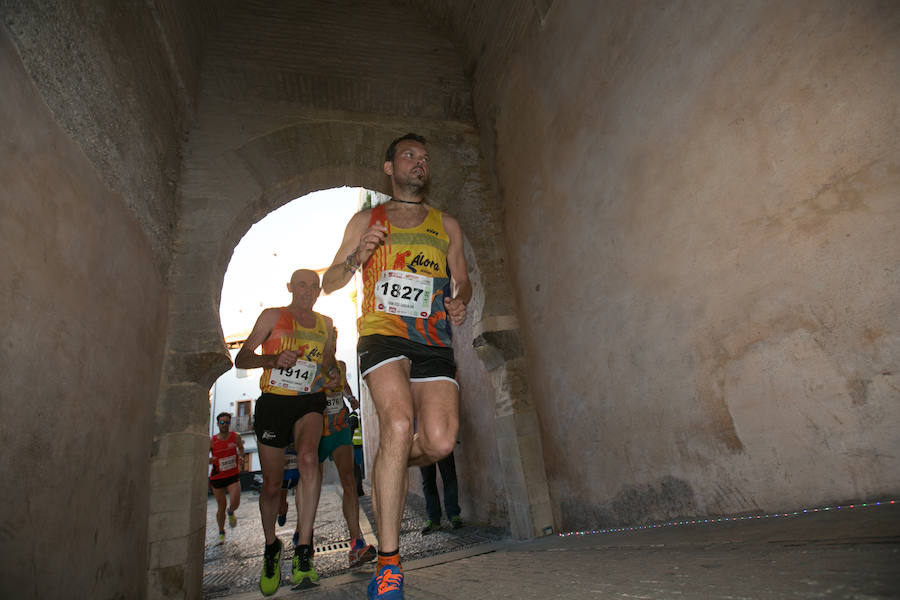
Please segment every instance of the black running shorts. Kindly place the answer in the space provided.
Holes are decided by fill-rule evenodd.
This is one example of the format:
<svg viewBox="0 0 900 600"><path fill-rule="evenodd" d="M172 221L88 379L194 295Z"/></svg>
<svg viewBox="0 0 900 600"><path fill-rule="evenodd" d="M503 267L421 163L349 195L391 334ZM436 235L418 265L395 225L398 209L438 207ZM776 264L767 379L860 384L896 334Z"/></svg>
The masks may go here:
<svg viewBox="0 0 900 600"><path fill-rule="evenodd" d="M361 375L364 377L382 365L406 358L410 361L410 382L420 382L447 380L459 385L455 379L456 367L451 347L428 346L399 337L376 335L370 335L359 338L358 349Z"/></svg>
<svg viewBox="0 0 900 600"><path fill-rule="evenodd" d="M226 488L231 484L239 481L239 475L233 475L225 478L215 479L210 479L211 486L217 489Z"/></svg>
<svg viewBox="0 0 900 600"><path fill-rule="evenodd" d="M326 396L324 392L288 396L276 394L263 393L256 403L254 421L254 431L259 443L275 447L284 448L289 444L293 431L294 424L307 414L314 413L323 414L326 406Z"/></svg>

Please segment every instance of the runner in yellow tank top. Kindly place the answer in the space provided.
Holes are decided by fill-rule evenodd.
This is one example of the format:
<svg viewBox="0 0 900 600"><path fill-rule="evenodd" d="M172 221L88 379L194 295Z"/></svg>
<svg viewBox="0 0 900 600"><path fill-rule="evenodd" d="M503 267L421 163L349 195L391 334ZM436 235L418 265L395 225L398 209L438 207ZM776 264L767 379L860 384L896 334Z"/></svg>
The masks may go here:
<svg viewBox="0 0 900 600"><path fill-rule="evenodd" d="M444 299L450 297L450 276L447 261L449 238L444 228L442 212L430 206L424 220L414 227L402 228L388 221L386 206L381 204L371 211L369 225L388 223L388 233L385 243L375 250L363 269L364 298L358 327L360 336L381 335L401 337L425 345L448 347L451 343L451 329L444 306Z"/></svg>
<svg viewBox="0 0 900 600"><path fill-rule="evenodd" d="M264 368L260 383L262 394L256 402L254 421L263 480L259 501L260 513L266 541L259 587L264 595L275 594L281 582L280 558L282 546L275 533L286 448L292 434L302 484L296 497L299 520L298 544L295 548L292 569L293 584L312 586L318 578L311 559L311 538L321 483L317 450L322 431L322 419L326 404L324 389L337 375L332 319L312 310L320 291L318 274L308 269L294 272L287 286L292 295L291 304L286 307L264 309L235 359L235 366L245 369ZM261 346L263 354L254 352Z"/></svg>
<svg viewBox="0 0 900 600"><path fill-rule="evenodd" d="M285 351L297 352L297 362L288 369L264 369L260 379L260 388L263 393L292 396L322 391L324 375L321 371L320 364L324 354L329 335L326 322L327 317L314 312L315 320L313 327L305 327L295 319L287 307L278 309L279 315L268 337L262 344L262 353L270 355L277 355ZM284 382L288 387L281 387L278 382Z"/></svg>
<svg viewBox="0 0 900 600"><path fill-rule="evenodd" d="M356 481L354 471L354 459L352 441L352 430L348 420L349 412L344 401L345 397L354 411L359 408L359 403L353 395L346 377L346 364L342 361L338 361L339 375L326 390L328 402L325 412L323 432L319 445L319 466L321 470L326 460L331 459L336 466L343 492L342 497L342 511L347 525L350 538L350 548L348 552L348 563L351 568L375 559L376 553L375 547L367 543L362 533L359 520L359 500L356 491ZM333 335L337 338L336 327Z"/></svg>
<svg viewBox="0 0 900 600"><path fill-rule="evenodd" d="M456 219L425 204L425 189L430 177L430 160L423 137L409 133L389 144L383 167L392 184L393 199L381 207L360 212L349 221L333 264L324 275L323 286L327 294L346 285L358 267L363 266L364 292L358 349L361 372L372 395L379 422L380 438L373 469L373 485L377 495L378 566L368 589L368 600L402 600L403 576L399 558L399 530L406 495L408 467L434 463L453 451L458 428L458 389L450 337L451 325L460 326L466 319L466 306L473 295L464 255L462 231Z"/></svg>

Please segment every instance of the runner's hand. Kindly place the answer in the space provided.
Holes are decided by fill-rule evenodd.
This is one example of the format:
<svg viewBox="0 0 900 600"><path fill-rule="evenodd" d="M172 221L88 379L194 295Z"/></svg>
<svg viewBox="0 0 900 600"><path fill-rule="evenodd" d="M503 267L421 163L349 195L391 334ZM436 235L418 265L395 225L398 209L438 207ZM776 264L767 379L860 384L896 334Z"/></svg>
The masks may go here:
<svg viewBox="0 0 900 600"><path fill-rule="evenodd" d="M278 368L285 369L293 367L296 363L299 356L299 352L288 350L286 350L277 355L274 366L274 368Z"/></svg>
<svg viewBox="0 0 900 600"><path fill-rule="evenodd" d="M363 234L356 250L357 254L357 259L360 265L364 265L379 246L385 243L388 233L388 227L379 221L369 227Z"/></svg>
<svg viewBox="0 0 900 600"><path fill-rule="evenodd" d="M465 322L466 316L466 304L455 298L445 298L444 301L445 308L453 324L458 326Z"/></svg>

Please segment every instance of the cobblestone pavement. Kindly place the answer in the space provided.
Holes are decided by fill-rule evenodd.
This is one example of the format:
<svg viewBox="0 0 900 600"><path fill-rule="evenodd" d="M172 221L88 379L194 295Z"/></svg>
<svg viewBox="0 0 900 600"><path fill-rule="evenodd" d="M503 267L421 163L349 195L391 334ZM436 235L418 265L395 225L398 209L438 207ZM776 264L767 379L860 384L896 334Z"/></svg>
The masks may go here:
<svg viewBox="0 0 900 600"><path fill-rule="evenodd" d="M502 540L473 545L451 552L405 561L405 600L547 599L562 600L598 599L795 600L829 599L880 600L900 598L900 504L879 507L759 519L571 536L552 536L525 542ZM363 600L371 569L344 573L325 579L317 588L297 592L284 585L273 598L307 598L311 600ZM230 595L230 600L254 600L262 597L257 591Z"/></svg>
<svg viewBox="0 0 900 600"><path fill-rule="evenodd" d="M246 491L242 494L240 507L236 512L239 521L234 529L226 525L226 543L218 546L218 528L215 520L217 505L212 495L208 498L203 593L205 599L219 598L243 591L256 590L262 563L264 539L259 517L257 492ZM471 522L459 530L450 530L445 523L442 530L423 536L419 533L426 518L423 498L410 494L401 527L401 545L404 561L415 560L503 539L505 535L504 530ZM315 567L322 579L348 573L348 532L341 508L340 492L338 486L325 484L323 488L314 531ZM293 555L291 540L296 522L294 499L292 491L288 498L288 514L285 526L275 529L285 548L282 554L282 571L287 583L290 576L290 562ZM371 524L374 520L371 504L371 496L360 497L361 527L368 542L375 543ZM355 569L369 578L372 572L371 565L364 565Z"/></svg>

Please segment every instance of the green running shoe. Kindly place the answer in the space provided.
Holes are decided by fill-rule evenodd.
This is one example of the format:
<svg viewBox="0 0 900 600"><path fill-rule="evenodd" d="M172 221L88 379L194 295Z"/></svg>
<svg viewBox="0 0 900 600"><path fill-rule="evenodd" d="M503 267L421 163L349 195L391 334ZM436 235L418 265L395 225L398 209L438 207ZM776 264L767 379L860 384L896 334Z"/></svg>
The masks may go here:
<svg viewBox="0 0 900 600"><path fill-rule="evenodd" d="M281 581L281 557L282 545L280 541L276 539L278 549L270 553L268 549L264 552L263 563L263 568L259 583L260 592L265 596L273 595L279 588Z"/></svg>
<svg viewBox="0 0 900 600"><path fill-rule="evenodd" d="M428 519L425 524L421 531L421 535L426 535L441 529L439 522L434 522Z"/></svg>
<svg viewBox="0 0 900 600"><path fill-rule="evenodd" d="M315 586L318 581L319 577L312 563L309 546L304 545L294 547L294 555L292 561L292 583L296 585L293 589L303 589Z"/></svg>

